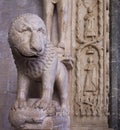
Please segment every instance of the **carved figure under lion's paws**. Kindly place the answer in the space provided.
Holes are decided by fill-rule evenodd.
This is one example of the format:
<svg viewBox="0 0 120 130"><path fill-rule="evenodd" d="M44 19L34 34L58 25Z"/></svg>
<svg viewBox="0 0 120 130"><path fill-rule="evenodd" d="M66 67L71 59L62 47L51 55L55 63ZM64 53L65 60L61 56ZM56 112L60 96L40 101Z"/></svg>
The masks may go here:
<svg viewBox="0 0 120 130"><path fill-rule="evenodd" d="M18 86L17 101L15 104L15 108L24 108L25 102L21 102L21 100L27 101L29 87L30 85L30 81L38 81L42 83L42 87L43 88L38 90L42 91L42 96L40 100L35 104L35 107L40 108L46 109L49 103L51 102L53 94L54 87L54 83L56 82L59 92L60 101L59 104L61 104L61 107L64 112L64 110L62 106L65 106L65 111L69 110L68 109L68 74L66 68L62 63L58 61L58 57L54 47L53 46L48 40L45 25L41 18L36 15L32 14L23 14L16 18L11 25L8 37L11 48L15 61L18 73Z"/></svg>
<svg viewBox="0 0 120 130"><path fill-rule="evenodd" d="M33 104L34 109L35 108L39 108L44 110L47 109L47 108L49 104L50 103L48 99L41 99L37 101Z"/></svg>

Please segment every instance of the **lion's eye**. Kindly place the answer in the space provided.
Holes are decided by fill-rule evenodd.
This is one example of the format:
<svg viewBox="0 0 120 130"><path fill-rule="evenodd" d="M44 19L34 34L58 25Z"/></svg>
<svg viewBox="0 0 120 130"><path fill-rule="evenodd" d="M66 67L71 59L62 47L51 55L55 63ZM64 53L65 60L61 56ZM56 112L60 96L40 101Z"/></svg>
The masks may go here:
<svg viewBox="0 0 120 130"><path fill-rule="evenodd" d="M23 28L22 32L25 32L30 30L24 29Z"/></svg>
<svg viewBox="0 0 120 130"><path fill-rule="evenodd" d="M43 34L45 34L45 31L41 28L39 28L38 31L39 32Z"/></svg>
<svg viewBox="0 0 120 130"><path fill-rule="evenodd" d="M24 28L20 31L23 32L31 32L31 30L28 26L27 28Z"/></svg>
<svg viewBox="0 0 120 130"><path fill-rule="evenodd" d="M41 32L42 28L38 28L38 31Z"/></svg>

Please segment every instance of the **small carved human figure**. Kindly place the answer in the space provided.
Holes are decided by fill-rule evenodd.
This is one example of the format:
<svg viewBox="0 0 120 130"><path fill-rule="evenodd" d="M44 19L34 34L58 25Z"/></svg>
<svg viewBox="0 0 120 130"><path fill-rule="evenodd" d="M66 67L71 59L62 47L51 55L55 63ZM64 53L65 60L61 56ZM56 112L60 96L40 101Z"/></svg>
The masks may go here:
<svg viewBox="0 0 120 130"><path fill-rule="evenodd" d="M90 8L88 8L87 13L84 18L85 23L84 24L84 34L85 38L92 38L93 41L96 36L95 20L95 17L92 9Z"/></svg>
<svg viewBox="0 0 120 130"><path fill-rule="evenodd" d="M45 110L48 106L50 102L51 104L53 93L54 87L54 83L56 82L59 92L61 109L63 113L68 111L68 102L68 75L65 65L58 61L58 59L57 54L52 44L48 42L47 34L45 25L41 18L36 15L32 14L23 14L16 18L14 22L11 25L9 32L9 41L11 48L15 61L18 73L18 87L17 98L14 105L14 109L19 109L26 108L27 106L28 92L30 84L30 81L34 80L32 81L42 82L42 87L43 88L38 90L42 91L42 96L39 100L34 103L33 107L36 109L36 108Z"/></svg>
<svg viewBox="0 0 120 130"><path fill-rule="evenodd" d="M85 67L86 74L85 78L84 87L84 94L87 92L92 92L93 93L97 91L97 79L96 81L97 77L97 68L92 57L90 57L87 59L87 63Z"/></svg>
<svg viewBox="0 0 120 130"><path fill-rule="evenodd" d="M52 20L53 22L54 9L56 5L58 18L58 23L59 37L59 41L58 46L62 48L65 48L66 32L67 30L67 25L68 19L67 14L68 16L67 12L68 14L68 0L43 0L44 5L45 21L48 33L48 37L50 41L51 40L52 24L53 23Z"/></svg>

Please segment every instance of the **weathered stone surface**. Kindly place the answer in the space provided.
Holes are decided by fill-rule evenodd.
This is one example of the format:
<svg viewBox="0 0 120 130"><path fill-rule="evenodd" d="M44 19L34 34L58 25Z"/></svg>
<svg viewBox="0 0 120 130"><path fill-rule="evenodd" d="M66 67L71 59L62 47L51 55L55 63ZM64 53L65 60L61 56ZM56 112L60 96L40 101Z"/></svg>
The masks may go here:
<svg viewBox="0 0 120 130"><path fill-rule="evenodd" d="M8 29L10 24L12 20L13 19L20 14L28 12L36 13L40 15L42 18L42 2L39 0L31 0L27 1L21 0L22 1L10 0L0 0L0 130L10 130L11 128L8 118L8 116L9 110L12 104L15 99L16 93L16 81L17 83L16 76L17 74L12 55L10 51L9 45L7 41L8 37L7 39Z"/></svg>
<svg viewBox="0 0 120 130"><path fill-rule="evenodd" d="M4 106L5 103L8 102L12 105L12 100L15 99L8 96L7 98L6 93L4 96L3 92L8 93L8 95L12 93L13 97L15 97L16 89L16 78L15 80L16 74L16 70L13 61L10 61L13 59L11 55L9 47L7 41L7 35L8 27L10 23L10 21L14 18L19 14L29 12L39 14L37 15L42 16L43 12L42 0L17 0L19 1L13 0L0 0L0 66L0 94L0 100L1 104L0 109L0 130L10 130L10 126L8 120L8 112L7 112L11 105L8 105ZM110 17L111 15L110 24L110 33L111 31L110 37L111 41L110 48L110 62L111 60L110 67L111 71L110 72L111 79L110 88L110 104L109 109L110 107L109 125L115 129L115 130L119 130L120 128L120 108L120 99L119 101L120 95L120 79L119 81L120 75L119 69L120 67L120 61L119 57L120 51L119 45L120 47L120 1L118 0L110 0ZM72 16L73 21L75 20L75 16ZM71 110L71 114L73 114L72 108ZM73 102L71 97L71 102ZM56 36L57 34L55 30ZM74 42L73 46L75 46ZM73 4L74 2L74 0L73 0ZM71 26L72 25L68 26L71 27ZM74 3L73 6L74 8ZM73 27L72 30L74 29ZM12 68L11 66L12 63ZM74 41L74 37L73 40Z"/></svg>
<svg viewBox="0 0 120 130"><path fill-rule="evenodd" d="M33 129L46 129L51 128L52 130L55 126L64 125L65 129L69 129L69 110L68 87L68 74L67 69L63 63L58 60L58 56L54 46L49 40L48 36L44 22L38 15L30 13L26 13L18 16L12 23L9 30L8 35L8 39L14 58L18 74L17 77L17 95L16 100L13 105L11 109L9 118L12 126L16 128ZM35 86L30 82L32 81L36 83L41 83L38 86L39 96L37 100L30 100L29 93L30 88ZM56 96L56 101L53 99L54 93ZM30 93L34 93L34 91Z"/></svg>
<svg viewBox="0 0 120 130"><path fill-rule="evenodd" d="M73 83L74 89L72 94L73 96L74 104L73 102L74 108L73 107L74 114L72 118L73 118L73 123L71 126L75 127L76 125L76 129L78 129L86 126L90 126L89 130L90 129L100 127L103 129L106 127L107 130L109 128L108 123L109 108L108 110L109 102L108 103L109 98L109 91L110 93L109 84L109 51L110 53L109 46L109 0L103 1L105 0L77 0L76 3L72 2L73 9L72 14L76 21L72 21L75 22L75 29L73 33L74 34L76 35L75 40L75 50L74 54L76 59L75 58L74 78Z"/></svg>

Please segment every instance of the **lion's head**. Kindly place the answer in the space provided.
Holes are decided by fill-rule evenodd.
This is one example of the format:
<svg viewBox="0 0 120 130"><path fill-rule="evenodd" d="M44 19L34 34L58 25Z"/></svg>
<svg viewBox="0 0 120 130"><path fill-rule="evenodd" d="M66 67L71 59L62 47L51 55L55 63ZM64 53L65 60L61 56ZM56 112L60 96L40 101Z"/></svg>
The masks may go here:
<svg viewBox="0 0 120 130"><path fill-rule="evenodd" d="M43 54L45 47L45 46L47 43L47 37L46 28L44 23L42 19L36 15L34 14L22 14L13 21L10 27L9 31L8 38L11 48L17 51L18 54L19 52L22 56L29 57L41 55Z"/></svg>

